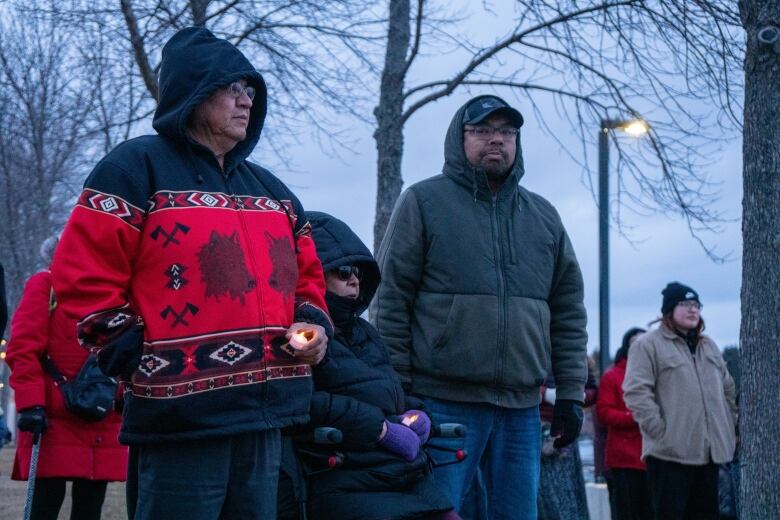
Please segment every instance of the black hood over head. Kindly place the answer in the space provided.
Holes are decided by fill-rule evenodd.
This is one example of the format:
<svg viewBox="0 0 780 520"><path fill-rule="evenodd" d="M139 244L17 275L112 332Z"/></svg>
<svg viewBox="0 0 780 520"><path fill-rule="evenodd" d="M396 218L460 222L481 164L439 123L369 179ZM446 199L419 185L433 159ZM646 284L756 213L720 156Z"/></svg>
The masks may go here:
<svg viewBox="0 0 780 520"><path fill-rule="evenodd" d="M492 98L500 100L504 105L511 106L498 96L492 95L480 95L467 101L455 114L452 119L445 138L445 145L444 149L445 161L442 173L474 192L476 198L477 192L486 197L492 197L485 175L469 163L464 152L463 125L463 120L466 109L471 103L482 98ZM516 186L524 174L524 169L520 137L520 132L518 132L516 143L516 156L511 170L504 183L502 190L508 186ZM514 187L510 190L514 193Z"/></svg>
<svg viewBox="0 0 780 520"><path fill-rule="evenodd" d="M241 51L228 41L217 37L207 29L199 27L190 27L178 31L165 45L162 51L162 60L159 82L159 100L153 121L153 127L159 134L182 143L188 142L186 130L187 123L194 109L218 89L242 79L257 90L252 105L246 138L226 155L226 166L240 162L250 154L259 140L267 110L267 93L265 83L261 75L251 64Z"/></svg>
<svg viewBox="0 0 780 520"><path fill-rule="evenodd" d="M361 268L362 274L360 285L360 292L355 310L358 315L366 310L378 287L380 280L380 271L378 265L369 249L349 227L346 223L331 215L321 212L307 211L306 216L312 227L312 236L315 243L317 254L322 264L324 272L336 269L341 266L356 264Z"/></svg>

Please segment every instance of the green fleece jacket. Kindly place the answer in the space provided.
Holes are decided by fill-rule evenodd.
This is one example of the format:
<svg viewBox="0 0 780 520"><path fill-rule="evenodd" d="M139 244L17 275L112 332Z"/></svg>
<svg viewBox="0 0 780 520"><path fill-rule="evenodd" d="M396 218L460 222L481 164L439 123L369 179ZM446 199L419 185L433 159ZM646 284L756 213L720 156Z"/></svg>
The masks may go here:
<svg viewBox="0 0 780 520"><path fill-rule="evenodd" d="M574 251L556 210L547 200L517 185L524 172L518 134L516 159L508 177L497 194L491 192L484 172L469 165L464 153L462 120L465 104L454 116L445 139L445 162L443 173L410 186L399 198L377 256L383 277L371 310L372 320L388 347L394 367L415 394L462 402L482 402L510 408L523 408L540 404L540 387L551 370L556 382L558 398L582 401L586 376L586 314L583 302L583 281Z"/></svg>

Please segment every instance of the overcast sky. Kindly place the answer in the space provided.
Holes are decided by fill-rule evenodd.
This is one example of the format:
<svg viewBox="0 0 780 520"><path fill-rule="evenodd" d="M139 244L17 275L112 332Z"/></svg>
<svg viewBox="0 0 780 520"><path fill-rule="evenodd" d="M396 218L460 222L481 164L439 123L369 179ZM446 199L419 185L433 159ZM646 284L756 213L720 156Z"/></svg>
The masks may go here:
<svg viewBox="0 0 780 520"><path fill-rule="evenodd" d="M618 348L623 332L633 326L643 326L660 315L661 291L667 282L676 280L691 286L699 292L709 335L722 347L738 343L740 315L739 299L741 258L740 222L742 190L741 177L741 142L737 139L723 147L709 172L714 181L721 182L719 208L735 222L723 226L723 233L703 235L705 241L722 253L733 252L731 261L718 264L709 259L699 244L691 237L684 221L675 216L658 215L632 218L626 222L632 226L630 241L618 235L613 228L611 238L611 353ZM598 345L598 211L591 192L581 181L582 168L566 155L552 137L543 133L529 106L525 106L510 92L498 89L499 93L527 117L521 134L526 173L520 184L550 200L558 210L573 242L584 275L590 351ZM347 221L370 248L373 242L372 235L376 189L376 153L372 126L360 123L349 123L349 132L355 143L355 153L346 152L341 159L329 157L303 136L301 144L288 149L298 172L290 173L271 161L275 173L292 186L307 210L325 211ZM404 187L441 172L444 136L453 112L474 94L495 92L485 89L468 92L463 90L417 112L406 124L403 169ZM577 150L581 148L566 122L551 108L545 112L546 122L569 147ZM426 80L425 75L457 62L457 55L429 56L416 66L417 80ZM590 166L596 171L597 153L593 147ZM263 164L263 151L261 147L254 157ZM269 93L273 97L273 85L269 85ZM268 111L274 110L271 98Z"/></svg>

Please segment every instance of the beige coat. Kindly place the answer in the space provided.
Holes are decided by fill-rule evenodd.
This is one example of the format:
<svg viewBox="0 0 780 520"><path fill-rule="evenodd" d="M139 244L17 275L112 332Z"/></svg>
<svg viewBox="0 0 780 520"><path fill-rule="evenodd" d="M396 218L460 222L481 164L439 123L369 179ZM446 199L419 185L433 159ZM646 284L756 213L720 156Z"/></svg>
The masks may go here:
<svg viewBox="0 0 780 520"><path fill-rule="evenodd" d="M663 325L638 338L630 350L623 388L625 402L640 427L643 442L642 458L651 457L691 465L701 465L709 462L724 463L732 460L735 448L735 428L736 420L735 387L718 347L709 337L703 337L692 356L684 340Z"/></svg>

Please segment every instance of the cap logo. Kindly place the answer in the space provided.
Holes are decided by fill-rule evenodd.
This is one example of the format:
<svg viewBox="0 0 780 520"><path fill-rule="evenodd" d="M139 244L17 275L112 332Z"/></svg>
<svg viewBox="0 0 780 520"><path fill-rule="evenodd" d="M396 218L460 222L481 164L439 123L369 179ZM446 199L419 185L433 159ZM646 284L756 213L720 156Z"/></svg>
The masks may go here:
<svg viewBox="0 0 780 520"><path fill-rule="evenodd" d="M695 294L694 293L689 291L685 294L685 298L688 299L695 298Z"/></svg>
<svg viewBox="0 0 780 520"><path fill-rule="evenodd" d="M482 100L481 104L484 109L488 109L493 107L500 106L500 105L497 100L489 98Z"/></svg>

